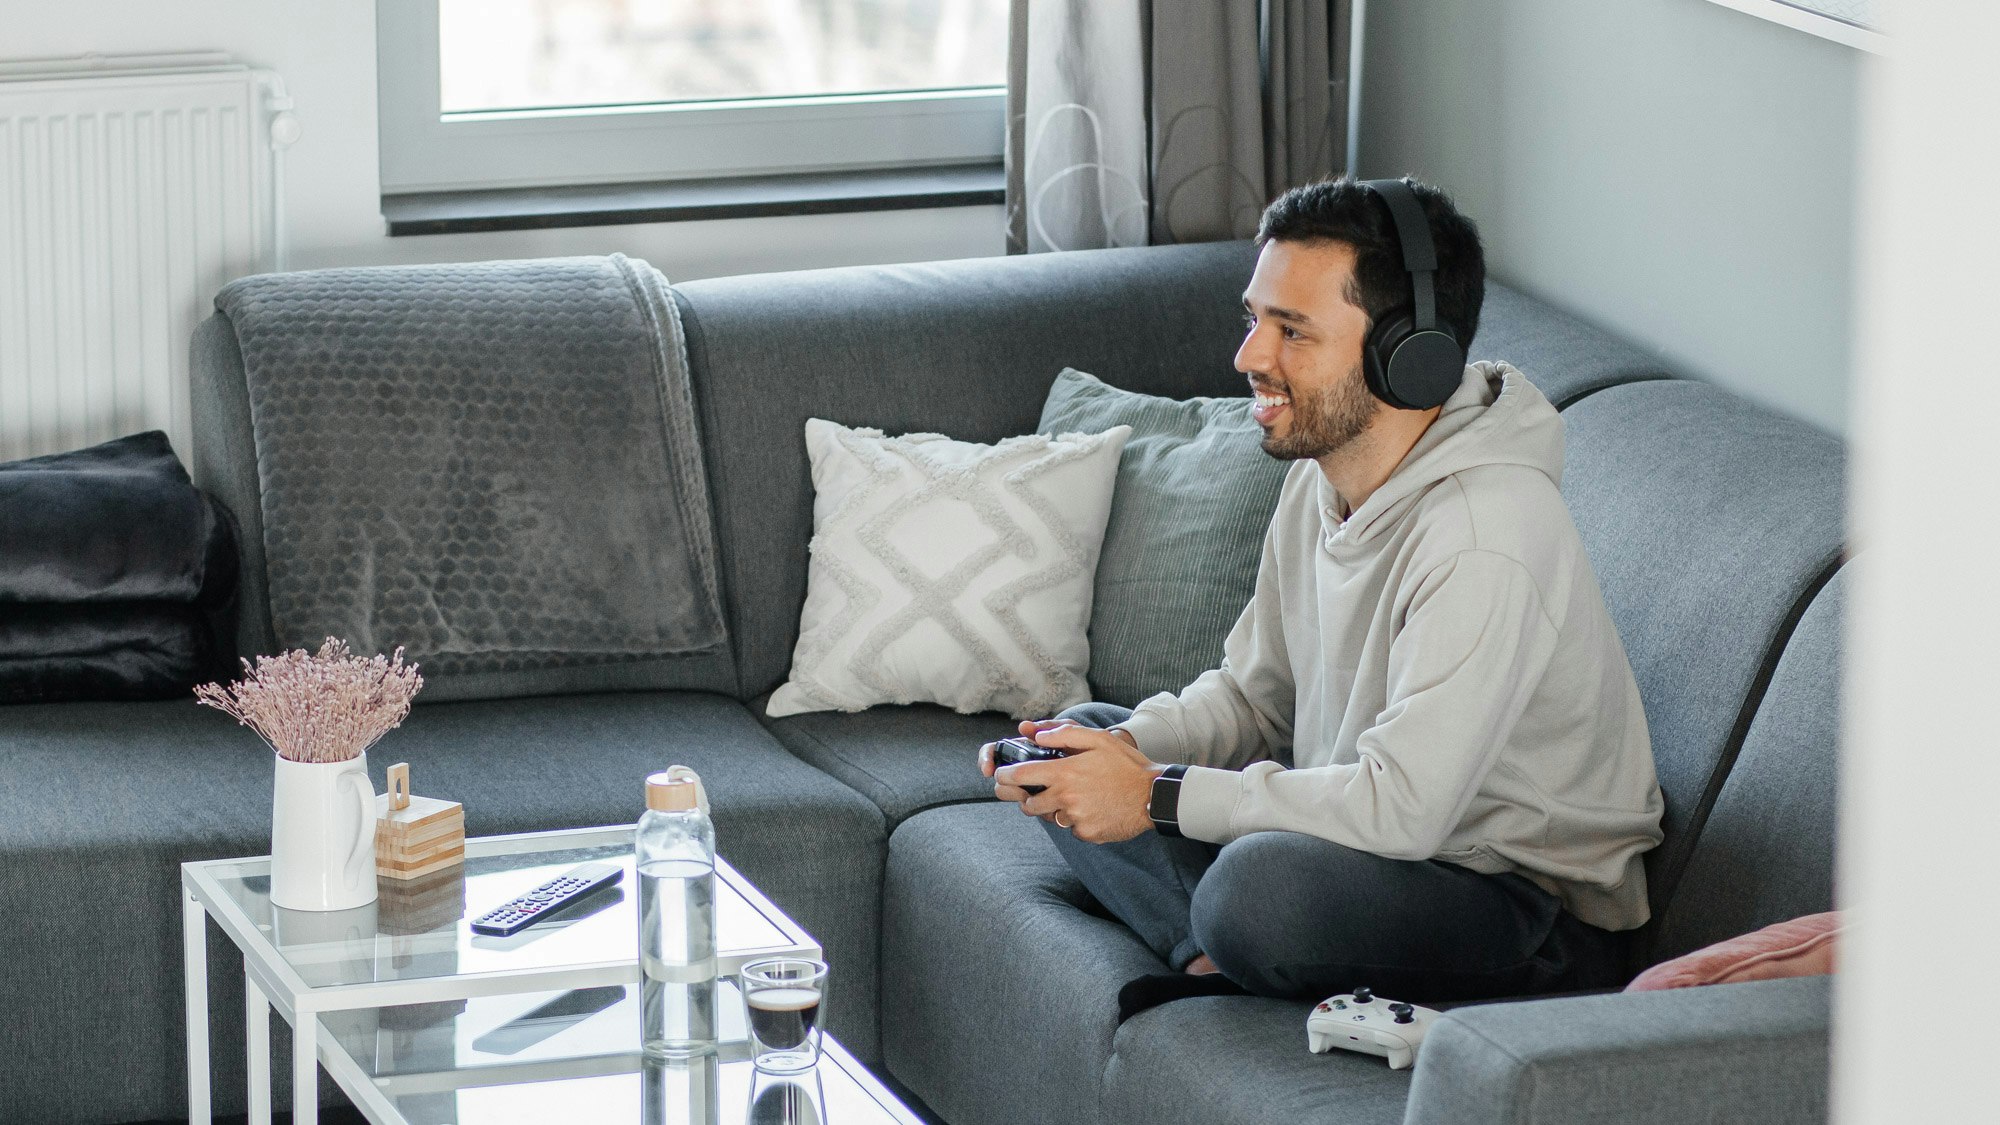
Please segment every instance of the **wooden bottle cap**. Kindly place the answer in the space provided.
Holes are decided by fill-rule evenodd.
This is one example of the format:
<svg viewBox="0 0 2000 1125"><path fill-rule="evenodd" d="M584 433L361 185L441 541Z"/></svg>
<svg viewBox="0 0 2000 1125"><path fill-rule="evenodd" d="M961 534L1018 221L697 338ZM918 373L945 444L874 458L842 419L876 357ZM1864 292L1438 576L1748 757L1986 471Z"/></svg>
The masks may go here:
<svg viewBox="0 0 2000 1125"><path fill-rule="evenodd" d="M648 776L646 783L646 799L648 809L652 811L669 812L688 811L699 807L699 783L692 779L668 772L661 772Z"/></svg>

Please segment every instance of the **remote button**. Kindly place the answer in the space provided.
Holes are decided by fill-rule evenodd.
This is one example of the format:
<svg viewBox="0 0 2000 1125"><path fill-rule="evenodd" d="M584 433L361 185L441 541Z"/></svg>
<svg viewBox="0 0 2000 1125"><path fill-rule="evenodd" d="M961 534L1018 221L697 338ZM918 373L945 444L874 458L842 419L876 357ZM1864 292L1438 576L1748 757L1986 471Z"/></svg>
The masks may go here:
<svg viewBox="0 0 2000 1125"><path fill-rule="evenodd" d="M1365 1005L1373 1002L1374 996L1371 989L1366 987L1359 987L1354 989L1352 995L1356 1003Z"/></svg>

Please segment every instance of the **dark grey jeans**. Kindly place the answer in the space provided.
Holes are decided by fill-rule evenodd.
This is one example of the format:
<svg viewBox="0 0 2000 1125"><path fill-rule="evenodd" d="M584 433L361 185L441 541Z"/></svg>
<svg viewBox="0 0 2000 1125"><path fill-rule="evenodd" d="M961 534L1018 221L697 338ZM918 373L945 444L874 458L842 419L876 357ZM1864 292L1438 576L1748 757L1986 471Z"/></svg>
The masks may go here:
<svg viewBox="0 0 2000 1125"><path fill-rule="evenodd" d="M1052 839L1090 893L1176 970L1204 952L1231 981L1258 995L1313 1000L1367 985L1381 995L1414 1002L1473 1000L1610 986L1621 981L1621 937L1583 923L1561 908L1559 900L1518 874L1485 875L1444 861L1398 861L1295 832L1256 832L1222 846L1149 832L1117 844L1092 845L1045 821ZM1131 715L1129 709L1095 702L1065 711L1063 718L1105 729Z"/></svg>

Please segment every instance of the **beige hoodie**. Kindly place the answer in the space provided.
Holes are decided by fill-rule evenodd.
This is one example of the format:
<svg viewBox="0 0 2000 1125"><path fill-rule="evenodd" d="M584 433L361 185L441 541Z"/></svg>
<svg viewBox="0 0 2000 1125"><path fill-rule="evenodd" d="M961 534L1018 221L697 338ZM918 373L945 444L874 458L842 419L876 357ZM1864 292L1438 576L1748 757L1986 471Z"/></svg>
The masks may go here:
<svg viewBox="0 0 2000 1125"><path fill-rule="evenodd" d="M1641 701L1627 660L1558 487L1563 459L1563 421L1543 395L1516 370L1501 363L1468 366L1463 383L1390 478L1343 523L1338 498L1315 461L1293 465L1267 533L1255 594L1226 641L1224 663L1179 693L1148 698L1122 726L1155 761L1190 763L1178 804L1184 834L1219 844L1262 829L1296 831L1399 860L1441 859L1485 873L1518 872L1556 895L1581 920L1612 931L1634 928L1649 918L1641 854L1659 843L1662 808Z"/></svg>

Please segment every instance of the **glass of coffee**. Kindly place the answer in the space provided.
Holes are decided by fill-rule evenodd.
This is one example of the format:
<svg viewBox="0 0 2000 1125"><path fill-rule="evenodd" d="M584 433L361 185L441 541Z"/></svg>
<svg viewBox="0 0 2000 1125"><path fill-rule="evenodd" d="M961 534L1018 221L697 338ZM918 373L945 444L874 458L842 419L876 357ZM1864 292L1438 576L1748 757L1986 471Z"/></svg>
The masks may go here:
<svg viewBox="0 0 2000 1125"><path fill-rule="evenodd" d="M812 1068L818 1059L829 967L822 961L800 958L772 958L746 963L741 972L741 986L753 1050L753 1062L757 1069L774 1074L796 1073Z"/></svg>

